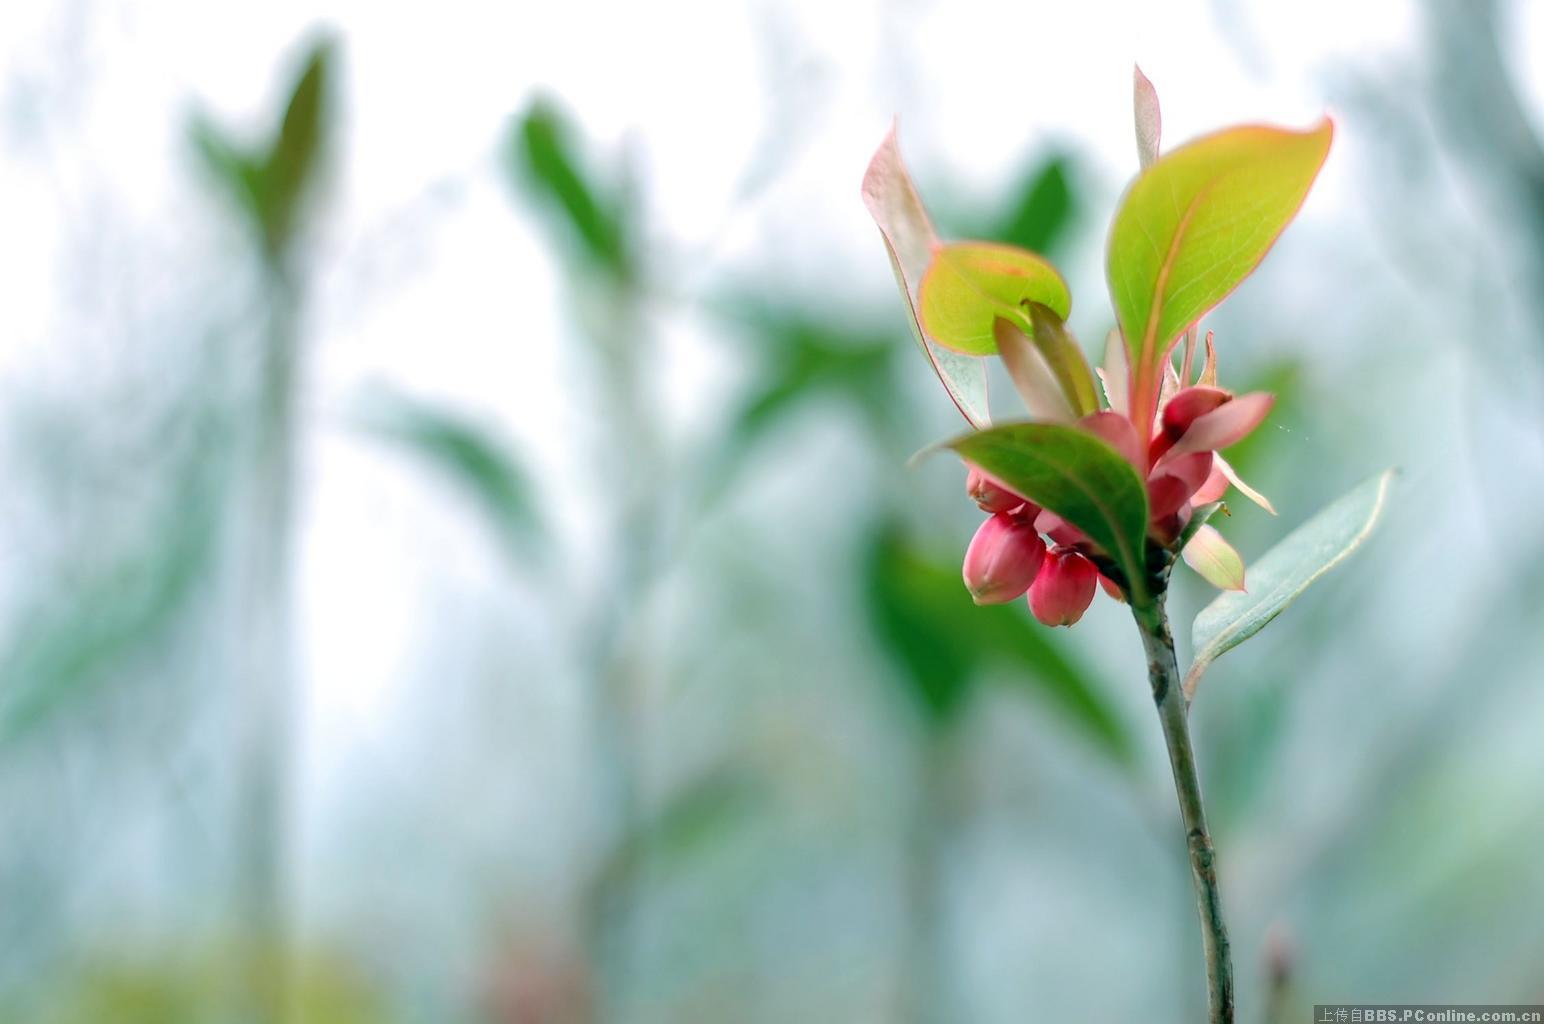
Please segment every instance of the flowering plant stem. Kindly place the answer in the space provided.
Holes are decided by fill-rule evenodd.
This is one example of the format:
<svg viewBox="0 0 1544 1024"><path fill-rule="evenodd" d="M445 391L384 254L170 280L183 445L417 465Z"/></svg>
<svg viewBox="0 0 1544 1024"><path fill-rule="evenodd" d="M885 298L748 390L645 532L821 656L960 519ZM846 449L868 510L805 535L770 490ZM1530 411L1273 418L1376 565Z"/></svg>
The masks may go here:
<svg viewBox="0 0 1544 1024"><path fill-rule="evenodd" d="M1205 819L1202 794L1188 726L1187 704L1181 685L1173 640L1161 595L1142 604L1133 604L1133 614L1142 636L1154 699L1169 755L1196 893L1208 985L1209 1024L1231 1024L1234 1020L1234 993L1230 949L1215 867L1215 854Z"/></svg>

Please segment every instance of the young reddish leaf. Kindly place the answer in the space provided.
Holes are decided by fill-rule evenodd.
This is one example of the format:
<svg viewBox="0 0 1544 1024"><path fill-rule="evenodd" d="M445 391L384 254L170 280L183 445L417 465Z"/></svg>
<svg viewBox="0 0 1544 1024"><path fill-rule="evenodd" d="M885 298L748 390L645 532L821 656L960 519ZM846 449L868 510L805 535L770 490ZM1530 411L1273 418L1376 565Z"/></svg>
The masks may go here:
<svg viewBox="0 0 1544 1024"><path fill-rule="evenodd" d="M1098 411L1098 402L1093 376L1085 355L1059 315L1053 310L1038 302L1029 302L1028 309L1033 330L1031 339L1053 373L1073 410L1079 415L1087 415Z"/></svg>
<svg viewBox="0 0 1544 1024"><path fill-rule="evenodd" d="M998 318L994 323L994 336L999 354L1010 377L1031 415L1037 418L1057 422L1069 422L1076 418L1076 414L1042 353L1018 325L1006 319Z"/></svg>
<svg viewBox="0 0 1544 1024"><path fill-rule="evenodd" d="M1187 453L1226 448L1239 441L1252 432L1267 415L1274 403L1274 395L1263 392L1255 392L1235 398L1200 416L1190 423L1184 434L1170 451L1172 458Z"/></svg>
<svg viewBox="0 0 1544 1024"><path fill-rule="evenodd" d="M1064 318L1070 311L1071 299L1065 282L1048 262L1029 252L1004 245L968 242L948 244L937 249L921 285L919 312L924 333L939 344L969 355L989 355L995 352L993 321L999 317L1026 317L1024 302L1042 303Z"/></svg>
<svg viewBox="0 0 1544 1024"><path fill-rule="evenodd" d="M1001 426L957 439L947 445L1013 490L1082 532L1115 561L1132 586L1134 601L1146 602L1144 547L1148 515L1146 489L1132 465L1107 443L1076 426L1038 423L1020 423Z"/></svg>
<svg viewBox="0 0 1544 1024"><path fill-rule="evenodd" d="M1199 505L1218 502L1224 497L1229 485L1229 481L1218 466L1219 455L1213 453L1212 469L1204 484L1191 496L1192 504Z"/></svg>
<svg viewBox="0 0 1544 1024"><path fill-rule="evenodd" d="M1185 562L1196 572L1219 589L1231 591L1245 591L1245 567L1238 553L1213 526L1203 524L1193 535L1182 551Z"/></svg>
<svg viewBox="0 0 1544 1024"><path fill-rule="evenodd" d="M1194 421L1232 400L1233 396L1224 390L1209 387L1195 386L1183 389L1174 395L1164 406L1161 417L1164 431L1169 437L1177 439L1182 436Z"/></svg>
<svg viewBox="0 0 1544 1024"><path fill-rule="evenodd" d="M1113 220L1107 254L1107 273L1111 295L1128 348L1133 371L1132 414L1140 432L1150 433L1164 360L1178 336L1242 282L1263 258L1302 203L1329 151L1332 123L1327 119L1305 133L1263 126L1241 126L1208 136L1169 152L1139 175L1127 192Z"/></svg>
<svg viewBox="0 0 1544 1024"><path fill-rule="evenodd" d="M921 283L939 243L925 209L902 162L893 126L873 157L864 178L862 188L863 200L882 233L907 308L914 338L924 352L954 403L972 426L982 429L990 424L985 362L942 347L925 337L918 315Z"/></svg>
<svg viewBox="0 0 1544 1024"><path fill-rule="evenodd" d="M1134 65L1134 100L1135 134L1140 166L1144 170L1158 159L1161 136L1161 114L1158 97L1154 86L1138 66Z"/></svg>
<svg viewBox="0 0 1544 1024"><path fill-rule="evenodd" d="M1213 459L1212 452L1198 452L1166 460L1149 476L1148 483L1150 514L1155 520L1172 514L1203 487L1211 472Z"/></svg>

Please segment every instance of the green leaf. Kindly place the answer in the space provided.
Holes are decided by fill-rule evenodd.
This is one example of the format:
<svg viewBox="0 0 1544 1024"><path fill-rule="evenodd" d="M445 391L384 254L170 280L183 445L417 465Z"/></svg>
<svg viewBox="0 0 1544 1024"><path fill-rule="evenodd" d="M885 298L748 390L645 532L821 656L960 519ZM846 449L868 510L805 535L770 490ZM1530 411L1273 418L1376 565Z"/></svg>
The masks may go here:
<svg viewBox="0 0 1544 1024"><path fill-rule="evenodd" d="M188 129L190 140L205 170L217 185L225 189L243 213L257 223L261 220L261 167L259 162L232 142L205 114L199 113L193 116Z"/></svg>
<svg viewBox="0 0 1544 1024"><path fill-rule="evenodd" d="M414 399L389 393L373 397L362 421L366 429L383 439L393 443L429 467L474 503L503 549L514 561L530 560L539 553L538 543L542 532L532 485L507 443L483 426L457 413Z"/></svg>
<svg viewBox="0 0 1544 1024"><path fill-rule="evenodd" d="M1191 631L1195 657L1184 684L1187 697L1192 699L1200 678L1215 659L1252 637L1296 599L1307 587L1354 552L1371 534L1383 511L1396 471L1388 470L1344 495L1286 537L1254 564L1250 571L1250 592L1222 594L1198 614Z"/></svg>
<svg viewBox="0 0 1544 1024"><path fill-rule="evenodd" d="M1079 528L1114 560L1131 585L1134 604L1147 599L1144 550L1148 511L1146 487L1131 465L1109 444L1078 428L1056 424L1021 423L1005 425L960 438L946 445L1015 491Z"/></svg>
<svg viewBox="0 0 1544 1024"><path fill-rule="evenodd" d="M1088 740L1120 764L1130 765L1134 747L1130 737L1095 677L1059 645L1057 639L1030 619L1021 603L976 607L963 587L957 563L934 560L912 548L894 527L883 526L874 533L867 566L869 614L878 639L903 668L911 694L935 728L945 728L957 718L984 663L995 663L1011 669L1011 678L1027 690L1041 693Z"/></svg>
<svg viewBox="0 0 1544 1024"><path fill-rule="evenodd" d="M290 97L277 136L262 167L264 189L263 216L265 233L271 253L281 255L293 239L304 200L317 179L325 154L326 135L330 116L330 84L335 48L331 40L321 40L312 47Z"/></svg>
<svg viewBox="0 0 1544 1024"><path fill-rule="evenodd" d="M1129 352L1134 379L1133 418L1140 424L1148 420L1162 362L1178 335L1218 303L1252 272L1299 209L1329 151L1332 123L1328 119L1305 133L1263 126L1236 127L1208 136L1165 154L1136 178L1114 217L1108 246L1107 273L1112 299Z"/></svg>
<svg viewBox="0 0 1544 1024"><path fill-rule="evenodd" d="M230 195L262 243L264 258L275 265L283 262L294 241L307 200L319 180L327 152L328 131L332 115L331 96L336 47L329 38L314 42L286 103L285 111L271 142L247 148L238 145L205 116L196 113L189 126L189 137L206 170Z"/></svg>
<svg viewBox="0 0 1544 1024"><path fill-rule="evenodd" d="M720 497L744 462L746 455L765 437L810 401L835 400L863 415L881 440L892 435L902 422L895 398L894 365L896 351L892 336L863 324L845 325L829 316L777 308L748 297L739 297L728 314L736 326L749 331L761 363L751 378L752 385L725 429L717 432L717 441L703 469L703 501L710 502Z"/></svg>
<svg viewBox="0 0 1544 1024"><path fill-rule="evenodd" d="M849 330L804 318L795 318L770 326L763 338L767 345L768 363L757 375L757 386L729 432L732 438L749 444L800 400L831 393L862 408L870 416L878 417L895 412L891 373L894 345L887 339L862 330Z"/></svg>
<svg viewBox="0 0 1544 1024"><path fill-rule="evenodd" d="M1059 154L1047 159L1031 173L1022 188L1020 201L999 223L980 232L979 237L991 238L1016 247L1038 253L1053 253L1065 237L1078 211L1078 201L1072 187L1068 158Z"/></svg>
<svg viewBox="0 0 1544 1024"><path fill-rule="evenodd" d="M989 660L1000 661L1012 671L1007 676L1013 683L1044 694L1061 713L1093 743L1123 765L1134 764L1134 744L1126 728L1092 673L1067 652L1058 634L1032 621L1019 601L1004 605L975 606L960 587L962 613L971 617L969 635Z"/></svg>
<svg viewBox="0 0 1544 1024"><path fill-rule="evenodd" d="M510 168L516 180L542 203L557 212L589 260L620 279L631 277L632 259L621 204L604 195L602 188L587 178L573 140L576 132L553 101L538 97L514 126L509 148Z"/></svg>
<svg viewBox="0 0 1544 1024"><path fill-rule="evenodd" d="M143 519L150 529L130 531L127 539L119 542L117 525L84 521L91 543L66 546L62 562L49 562L44 576L50 583L16 610L0 644L0 748L64 717L111 689L163 652L196 608L217 556L224 524L220 516L229 481L226 423L219 410L201 406L178 410L179 422L186 422L190 446L164 451L151 507ZM49 452L77 477L83 468L60 453ZM138 514L125 515L123 506L113 505L123 523L142 521Z"/></svg>
<svg viewBox="0 0 1544 1024"><path fill-rule="evenodd" d="M997 352L992 323L1000 317L1026 321L1025 303L1042 303L1063 319L1070 313L1071 299L1066 284L1053 266L1035 254L1008 246L986 243L954 243L937 248L920 286L920 322L925 333L940 345L970 355L989 355Z"/></svg>
<svg viewBox="0 0 1544 1024"><path fill-rule="evenodd" d="M959 631L961 606L975 609L956 570L927 560L905 542L898 530L886 525L876 531L867 554L864 597L871 626L882 645L904 671L904 679L914 703L932 725L942 728L954 720L970 692L982 653Z"/></svg>
<svg viewBox="0 0 1544 1024"><path fill-rule="evenodd" d="M926 211L900 157L894 127L873 155L862 184L862 199L881 232L906 308L913 336L958 409L971 425L980 429L990 424L986 366L984 361L944 348L926 335L918 318L921 284L939 242Z"/></svg>

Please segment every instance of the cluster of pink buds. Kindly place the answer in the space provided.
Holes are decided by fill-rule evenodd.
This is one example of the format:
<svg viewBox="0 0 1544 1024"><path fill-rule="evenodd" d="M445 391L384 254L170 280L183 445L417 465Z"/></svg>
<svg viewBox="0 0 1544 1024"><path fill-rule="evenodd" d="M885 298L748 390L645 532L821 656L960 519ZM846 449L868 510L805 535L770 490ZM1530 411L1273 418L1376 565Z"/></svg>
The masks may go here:
<svg viewBox="0 0 1544 1024"><path fill-rule="evenodd" d="M1190 523L1195 507L1219 501L1231 485L1273 513L1269 502L1240 479L1218 450L1245 438L1271 410L1273 397L1262 392L1236 396L1216 386L1216 350L1210 333L1206 337L1206 359L1195 384L1184 388L1171 365L1149 407L1156 409L1156 423L1144 432L1130 416L1123 346L1116 339L1107 348L1107 365L1100 370L1110 408L1078 418L1076 425L1108 443L1146 479L1150 511L1149 536L1160 545L1174 544ZM1081 531L1017 494L975 466L968 466L966 492L989 517L977 531L962 563L964 583L977 604L1004 603L1026 595L1035 618L1048 626L1071 625L1079 620L1093 601L1096 581L1113 599L1122 600L1120 585L1100 572L1092 558L1099 551ZM1191 566L1220 587L1243 588L1242 563L1216 531L1204 526L1192 533L1182 553ZM1006 322L998 332L999 345L1011 350L1027 340ZM1187 334L1183 376L1189 378L1194 352L1194 333Z"/></svg>
<svg viewBox="0 0 1544 1024"><path fill-rule="evenodd" d="M967 492L989 516L977 531L967 550L963 566L964 582L977 604L1005 603L1029 594L1029 603L1035 617L1047 625L1071 625L1078 621L1093 599L1097 569L1076 547L1055 543L1054 534L1071 529L1051 514L1016 495L975 467L969 468ZM1041 531L1053 534L1053 546L1048 548Z"/></svg>

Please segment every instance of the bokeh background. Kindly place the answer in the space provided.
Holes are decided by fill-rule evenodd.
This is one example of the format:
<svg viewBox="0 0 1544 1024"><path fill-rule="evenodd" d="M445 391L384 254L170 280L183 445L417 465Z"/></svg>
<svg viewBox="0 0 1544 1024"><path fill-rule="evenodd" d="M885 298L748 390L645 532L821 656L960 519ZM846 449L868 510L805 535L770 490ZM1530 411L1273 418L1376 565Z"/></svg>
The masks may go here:
<svg viewBox="0 0 1544 1024"><path fill-rule="evenodd" d="M1544 6L1488 0L1004 4L990 0L537 5L61 0L0 6L0 1020L22 1022L821 1022L1196 1021L1203 1011L1197 927L1172 793L1135 633L1121 607L1102 599L1074 631L1041 630L1021 606L974 610L958 582L958 558L978 519L950 459L906 460L962 424L914 348L858 179L890 121L946 235L1002 239L1045 252L1066 271L1086 344L1109 329L1101 250L1111 208L1135 169L1129 82L1137 60L1160 89L1167 145L1235 121L1338 122L1333 156L1305 210L1257 275L1213 315L1225 383L1278 392L1277 413L1233 460L1282 513L1238 506L1224 529L1248 559L1354 483L1393 463L1404 469L1381 534L1264 633L1211 669L1193 716L1235 942L1243 1021L1306 1021L1315 1000L1544 1002L1544 521L1544 59ZM1210 598L1191 576L1171 602L1182 624Z"/></svg>

